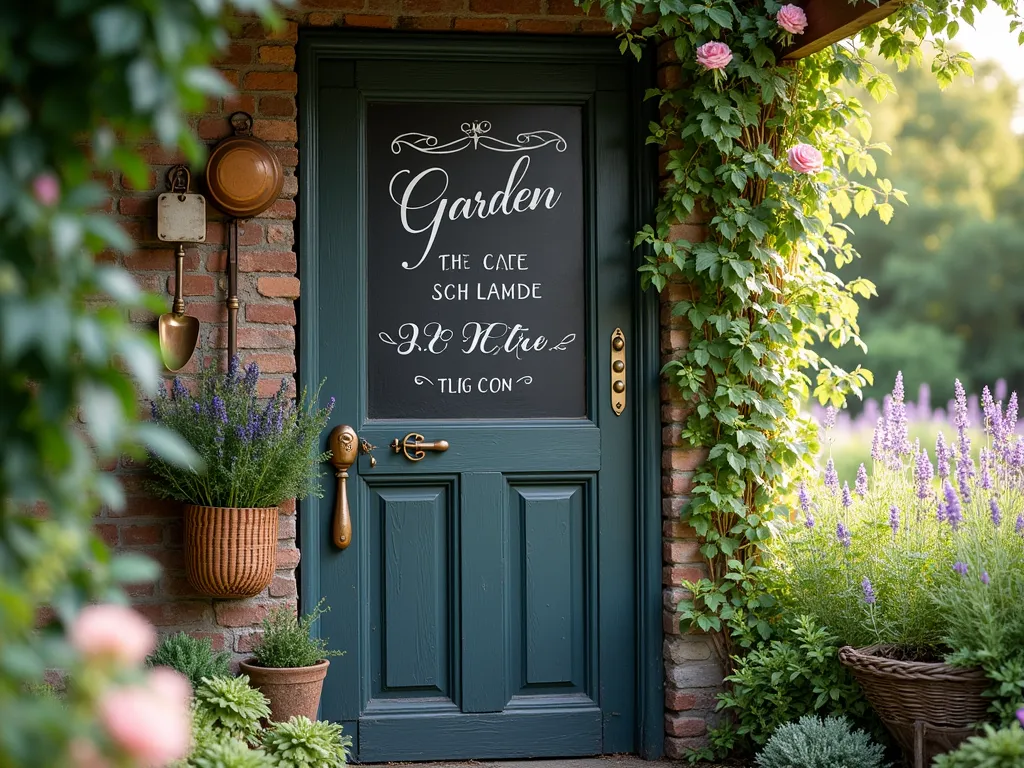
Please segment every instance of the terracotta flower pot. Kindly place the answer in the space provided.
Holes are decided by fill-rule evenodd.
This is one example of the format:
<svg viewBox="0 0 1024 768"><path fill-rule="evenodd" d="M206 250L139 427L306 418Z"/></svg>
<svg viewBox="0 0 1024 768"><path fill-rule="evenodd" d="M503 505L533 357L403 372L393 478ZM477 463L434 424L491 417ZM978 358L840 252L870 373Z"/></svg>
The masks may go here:
<svg viewBox="0 0 1024 768"><path fill-rule="evenodd" d="M275 572L279 513L278 508L229 508L186 505L184 512L184 555L187 578L192 587L201 594L221 598L239 598L257 595L270 584Z"/></svg>
<svg viewBox="0 0 1024 768"><path fill-rule="evenodd" d="M293 716L302 715L312 720L316 719L324 681L330 662L325 659L310 667L275 668L256 666L254 657L240 663L240 672L249 676L251 685L259 690L270 700L271 720L275 722L284 722Z"/></svg>

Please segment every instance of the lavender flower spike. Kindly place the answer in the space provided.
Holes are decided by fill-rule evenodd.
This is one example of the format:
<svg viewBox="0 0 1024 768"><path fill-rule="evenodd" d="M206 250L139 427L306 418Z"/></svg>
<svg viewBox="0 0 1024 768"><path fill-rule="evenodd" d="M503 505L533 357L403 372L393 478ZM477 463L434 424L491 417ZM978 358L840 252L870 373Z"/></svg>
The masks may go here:
<svg viewBox="0 0 1024 768"><path fill-rule="evenodd" d="M963 520L962 510L960 500L954 489L947 480L944 482L943 489L945 500L944 508L946 521L950 523L951 527L956 531Z"/></svg>
<svg viewBox="0 0 1024 768"><path fill-rule="evenodd" d="M980 577L981 582L987 587L990 583L990 579L989 575L987 571L983 571Z"/></svg>
<svg viewBox="0 0 1024 768"><path fill-rule="evenodd" d="M847 482L844 482L842 492L842 503L844 507L848 508L853 505L853 500L851 492Z"/></svg>
<svg viewBox="0 0 1024 768"><path fill-rule="evenodd" d="M945 440L943 433L939 432L936 442L936 460L939 478L945 481L949 476L949 465L950 453Z"/></svg>
<svg viewBox="0 0 1024 768"><path fill-rule="evenodd" d="M1018 514L1016 521L1015 528L1015 532L1019 535L1024 535L1024 514Z"/></svg>
<svg viewBox="0 0 1024 768"><path fill-rule="evenodd" d="M921 449L917 455L915 466L916 496L920 499L925 500L933 495L932 484L934 473L934 469L928 456L926 449Z"/></svg>
<svg viewBox="0 0 1024 768"><path fill-rule="evenodd" d="M805 482L801 482L798 491L798 498L801 510L805 512L805 513L810 511L812 502Z"/></svg>
<svg viewBox="0 0 1024 768"><path fill-rule="evenodd" d="M218 395L214 395L212 399L212 413L218 420L224 424L228 424L228 417L224 400Z"/></svg>
<svg viewBox="0 0 1024 768"><path fill-rule="evenodd" d="M260 374L259 366L256 362L252 362L245 368L245 375L243 381L243 385L246 391L253 395L256 391Z"/></svg>
<svg viewBox="0 0 1024 768"><path fill-rule="evenodd" d="M884 458L883 449L884 419L879 418L875 427L872 440L871 457L873 461L878 462Z"/></svg>
<svg viewBox="0 0 1024 768"><path fill-rule="evenodd" d="M1016 710L1016 716L1018 721L1023 728L1024 726L1024 708Z"/></svg>
<svg viewBox="0 0 1024 768"><path fill-rule="evenodd" d="M836 534L837 540L841 543L843 547L848 549L851 545L852 541L851 535L847 527L842 522L838 522L836 530Z"/></svg>
<svg viewBox="0 0 1024 768"><path fill-rule="evenodd" d="M968 565L962 561L958 561L953 564L953 570L962 576L966 576L968 572Z"/></svg>
<svg viewBox="0 0 1024 768"><path fill-rule="evenodd" d="M854 492L863 498L868 493L868 479L865 466L862 462L858 468Z"/></svg>
<svg viewBox="0 0 1024 768"><path fill-rule="evenodd" d="M899 508L895 505L890 506L889 524L894 536L898 533L900 525L900 513Z"/></svg>
<svg viewBox="0 0 1024 768"><path fill-rule="evenodd" d="M994 496L990 501L991 519L994 526L998 528L1000 526L1002 518L1001 511L996 498Z"/></svg>
<svg viewBox="0 0 1024 768"><path fill-rule="evenodd" d="M875 604L876 600L876 596L870 581L866 576L862 582L862 587L864 598L864 602L869 605Z"/></svg>
<svg viewBox="0 0 1024 768"><path fill-rule="evenodd" d="M834 462L832 458L829 458L827 462L824 474L824 484L831 492L834 495L839 491L839 481Z"/></svg>
<svg viewBox="0 0 1024 768"><path fill-rule="evenodd" d="M822 426L826 431L834 428L836 421L837 409L833 406L829 405L825 410L822 422Z"/></svg>
<svg viewBox="0 0 1024 768"><path fill-rule="evenodd" d="M175 400L181 399L186 401L190 396L189 392L179 377L175 377L173 380L172 389L172 399Z"/></svg>

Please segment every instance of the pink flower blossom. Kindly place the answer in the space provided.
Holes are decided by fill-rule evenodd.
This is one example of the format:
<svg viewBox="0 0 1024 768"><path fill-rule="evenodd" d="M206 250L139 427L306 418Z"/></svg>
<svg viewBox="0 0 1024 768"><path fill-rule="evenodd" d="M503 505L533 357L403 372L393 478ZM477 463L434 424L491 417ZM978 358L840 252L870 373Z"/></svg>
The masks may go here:
<svg viewBox="0 0 1024 768"><path fill-rule="evenodd" d="M69 630L69 639L73 647L83 655L91 658L108 657L124 664L141 664L156 645L156 635L152 626L141 616L130 608L113 604L88 605L80 612Z"/></svg>
<svg viewBox="0 0 1024 768"><path fill-rule="evenodd" d="M799 143L790 149L787 156L790 167L796 172L806 174L815 174L823 171L824 163L822 154L818 149L811 145L803 143Z"/></svg>
<svg viewBox="0 0 1024 768"><path fill-rule="evenodd" d="M56 204L60 198L60 183L57 177L53 174L48 172L44 172L35 177L32 183L32 187L33 193L37 201L42 205L50 207Z"/></svg>
<svg viewBox="0 0 1024 768"><path fill-rule="evenodd" d="M727 44L713 41L704 44L697 49L697 62L708 70L722 70L729 64L733 57L731 50Z"/></svg>
<svg viewBox="0 0 1024 768"><path fill-rule="evenodd" d="M157 669L150 673L146 686L131 686L112 689L101 698L99 705L100 721L114 743L131 758L146 768L161 768L170 762L185 757L190 749L191 729L188 701L189 684L180 674L169 669Z"/></svg>
<svg viewBox="0 0 1024 768"><path fill-rule="evenodd" d="M791 34L803 34L806 29L808 21L804 10L798 6L793 4L785 4L778 12L776 18L778 24L782 29Z"/></svg>

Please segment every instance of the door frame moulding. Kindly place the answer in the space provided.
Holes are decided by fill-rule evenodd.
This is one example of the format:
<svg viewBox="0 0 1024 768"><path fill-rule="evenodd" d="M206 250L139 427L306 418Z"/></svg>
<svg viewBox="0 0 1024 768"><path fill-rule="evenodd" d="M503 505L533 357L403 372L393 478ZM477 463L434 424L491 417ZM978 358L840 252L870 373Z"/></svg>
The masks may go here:
<svg viewBox="0 0 1024 768"><path fill-rule="evenodd" d="M313 31L301 29L298 65L299 186L296 246L303 291L298 306L297 357L299 386L313 391L319 383L319 336L315 321L320 300L318 284L306 276L317 275L318 243L316 190L320 184L317 162L317 112L318 70L321 60L343 58L382 60L409 58L451 61L528 62L595 64L629 73L632 114L631 174L634 181L632 221L634 232L650 221L657 193L656 153L644 143L654 106L643 102L644 91L654 83L654 51L650 49L640 63L620 54L615 39L381 32ZM633 421L635 446L636 592L636 746L641 757L653 760L662 757L664 740L664 683L663 638L659 299L654 291L642 291L638 274L634 282L634 339L628 340L631 401L626 413ZM318 538L323 532L303 523L304 505L300 504L298 534L302 559L299 576L299 599L308 594L314 604L321 594ZM630 252L635 267L643 261L641 251ZM631 245L623 243L624 254Z"/></svg>

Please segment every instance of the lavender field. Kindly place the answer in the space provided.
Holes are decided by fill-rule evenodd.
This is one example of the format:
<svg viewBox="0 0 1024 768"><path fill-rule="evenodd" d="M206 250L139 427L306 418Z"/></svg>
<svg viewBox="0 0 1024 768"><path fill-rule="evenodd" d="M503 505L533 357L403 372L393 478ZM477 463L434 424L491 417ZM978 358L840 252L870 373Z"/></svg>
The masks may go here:
<svg viewBox="0 0 1024 768"><path fill-rule="evenodd" d="M862 462L870 473L872 465L871 450L873 434L878 421L885 413L891 397L887 395L882 402L872 398L865 400L860 413L852 415L846 410L834 414L835 427L822 432L822 464L831 456L841 479L853 481ZM922 383L915 399L907 398L905 408L910 430L910 441L920 440L921 446L933 455L937 437L941 431L948 438L957 431L952 422L953 400L940 404L932 404L930 386ZM968 408L969 432L975 460L981 447L985 445L983 431L984 417L978 392L967 397ZM992 396L997 403L1007 404L1011 393L1005 380L999 379L991 389ZM815 403L811 407L811 413L819 425L826 423L827 409ZM1024 421L1017 421L1016 434L1024 434Z"/></svg>

